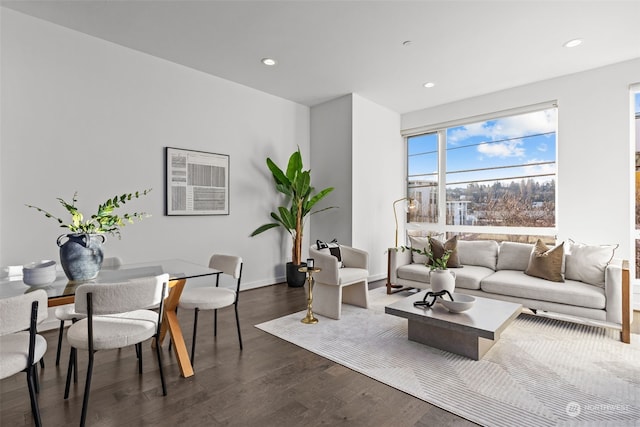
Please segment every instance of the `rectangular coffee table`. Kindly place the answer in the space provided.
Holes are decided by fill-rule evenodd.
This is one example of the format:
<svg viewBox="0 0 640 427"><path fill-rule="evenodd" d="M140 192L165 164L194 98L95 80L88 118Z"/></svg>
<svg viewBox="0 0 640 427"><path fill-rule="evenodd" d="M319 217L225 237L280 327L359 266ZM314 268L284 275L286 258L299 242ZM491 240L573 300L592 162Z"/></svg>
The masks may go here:
<svg viewBox="0 0 640 427"><path fill-rule="evenodd" d="M430 308L414 307L413 302L423 299L427 291L423 291L385 307L385 313L408 319L408 339L436 348L468 357L475 360L480 360L499 338L501 333L521 312L522 306L519 304L474 296L476 300L472 308L462 313L450 313L445 307L438 303Z"/></svg>

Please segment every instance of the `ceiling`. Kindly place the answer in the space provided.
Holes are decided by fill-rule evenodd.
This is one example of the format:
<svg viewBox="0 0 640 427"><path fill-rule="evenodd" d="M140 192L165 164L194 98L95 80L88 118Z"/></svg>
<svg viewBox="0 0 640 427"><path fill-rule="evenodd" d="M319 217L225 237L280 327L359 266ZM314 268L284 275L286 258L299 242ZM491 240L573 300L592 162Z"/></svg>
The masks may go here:
<svg viewBox="0 0 640 427"><path fill-rule="evenodd" d="M350 93L355 93L392 110L403 113L640 57L640 0L612 1L480 1L384 1L308 0L288 1L94 0L0 0L5 7L281 97L310 106ZM562 44L574 38L584 39L582 45L570 49ZM262 65L261 58L274 57L279 63L273 67ZM425 82L436 83L432 89L423 88Z"/></svg>

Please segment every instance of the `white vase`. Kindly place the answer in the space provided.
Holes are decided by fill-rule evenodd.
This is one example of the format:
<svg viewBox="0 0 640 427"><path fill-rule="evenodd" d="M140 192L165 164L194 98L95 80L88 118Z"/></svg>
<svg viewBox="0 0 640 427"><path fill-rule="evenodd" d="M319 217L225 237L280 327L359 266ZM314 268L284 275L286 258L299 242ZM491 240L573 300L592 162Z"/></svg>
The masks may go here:
<svg viewBox="0 0 640 427"><path fill-rule="evenodd" d="M429 275L430 285L432 292L439 292L443 290L447 290L448 292L453 293L455 286L455 273L447 269L443 270L438 269L434 270L431 270Z"/></svg>

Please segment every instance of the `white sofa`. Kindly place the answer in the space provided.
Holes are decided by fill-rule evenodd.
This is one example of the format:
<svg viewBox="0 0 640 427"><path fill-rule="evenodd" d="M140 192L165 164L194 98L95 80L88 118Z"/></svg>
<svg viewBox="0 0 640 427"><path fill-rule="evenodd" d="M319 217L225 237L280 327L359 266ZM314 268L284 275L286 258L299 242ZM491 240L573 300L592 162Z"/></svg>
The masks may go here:
<svg viewBox="0 0 640 427"><path fill-rule="evenodd" d="M565 277L564 282L555 282L525 274L533 248L531 244L508 242L498 243L494 241L457 241L457 252L461 268L451 268L456 276L456 292L519 303L535 312L541 311L559 315L565 320L575 321L622 330L622 340L628 342L631 318L631 298L627 296L628 302L623 308L623 285L629 287L628 280L623 281L622 261L614 260L601 266L602 274L601 282L588 283L578 280L570 280ZM429 268L422 263L413 262L412 250L398 248L389 248L389 256L388 283L413 288L429 289ZM571 272L572 276L580 275L582 270ZM563 275L566 266L567 254L563 262Z"/></svg>

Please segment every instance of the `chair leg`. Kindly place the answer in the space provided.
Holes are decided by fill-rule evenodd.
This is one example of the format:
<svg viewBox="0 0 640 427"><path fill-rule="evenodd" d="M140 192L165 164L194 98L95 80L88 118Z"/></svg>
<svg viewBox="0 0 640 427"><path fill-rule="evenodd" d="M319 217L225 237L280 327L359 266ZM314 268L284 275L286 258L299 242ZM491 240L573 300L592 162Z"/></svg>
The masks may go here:
<svg viewBox="0 0 640 427"><path fill-rule="evenodd" d="M214 311L214 337L218 336L217 335L217 317L218 311L216 308Z"/></svg>
<svg viewBox="0 0 640 427"><path fill-rule="evenodd" d="M163 396L167 396L167 393L164 374L163 372L163 368L161 356L160 348L159 344L155 346L156 350L156 353L159 366L160 375L163 392ZM159 342L159 335L156 335L156 343Z"/></svg>
<svg viewBox="0 0 640 427"><path fill-rule="evenodd" d="M41 367L41 368L45 368L45 363L43 358L41 358L39 362Z"/></svg>
<svg viewBox="0 0 640 427"><path fill-rule="evenodd" d="M37 393L39 393L39 383L37 367L37 363L34 363L33 368L33 379L35 391Z"/></svg>
<svg viewBox="0 0 640 427"><path fill-rule="evenodd" d="M64 331L64 320L61 320L60 323L58 341L57 346L56 359L55 366L59 366L60 359L61 353L61 349Z"/></svg>
<svg viewBox="0 0 640 427"><path fill-rule="evenodd" d="M169 351L170 352L172 348L172 341L170 336L169 338L169 343L168 347ZM176 307L175 310L176 315L177 315L178 309L178 307Z"/></svg>
<svg viewBox="0 0 640 427"><path fill-rule="evenodd" d="M87 375L86 379L82 410L80 426L83 427L85 426L86 416L88 408L88 404L90 391L91 382L94 357L94 353L90 351L89 354L89 361L87 371Z"/></svg>
<svg viewBox="0 0 640 427"><path fill-rule="evenodd" d="M136 352L138 356L138 366L139 374L142 374L143 370L142 361L143 360L142 356L142 352L141 343L137 343L135 346L136 348Z"/></svg>
<svg viewBox="0 0 640 427"><path fill-rule="evenodd" d="M241 351L243 348L242 339L238 313L238 309L237 304L234 304L236 321L237 327L238 337Z"/></svg>
<svg viewBox="0 0 640 427"><path fill-rule="evenodd" d="M194 365L195 355L196 340L197 332L197 325L199 310L198 308L195 308L194 313L194 321L193 332L192 343L191 358L191 362L192 366Z"/></svg>
<svg viewBox="0 0 640 427"><path fill-rule="evenodd" d="M71 347L70 351L68 367L66 381L64 397L64 400L68 398L70 386L72 370L73 372L75 366L77 372L77 365L75 362L76 349L73 347Z"/></svg>
<svg viewBox="0 0 640 427"><path fill-rule="evenodd" d="M26 372L27 376L27 383L29 391L31 406L32 411L36 426L39 427L42 425L41 420L36 394L36 389L34 380L35 370L35 364L32 366L27 368Z"/></svg>

